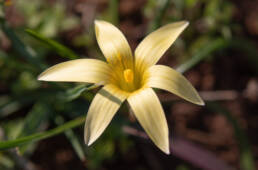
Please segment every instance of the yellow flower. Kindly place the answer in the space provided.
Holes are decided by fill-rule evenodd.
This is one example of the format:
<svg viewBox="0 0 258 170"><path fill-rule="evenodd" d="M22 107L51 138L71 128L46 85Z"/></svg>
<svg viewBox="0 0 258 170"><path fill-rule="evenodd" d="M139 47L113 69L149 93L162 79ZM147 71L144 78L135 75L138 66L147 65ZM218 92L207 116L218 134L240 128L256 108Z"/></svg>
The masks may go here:
<svg viewBox="0 0 258 170"><path fill-rule="evenodd" d="M135 116L156 146L169 155L169 136L167 123L163 109L157 96L152 88L157 88L166 90L186 100L199 105L204 105L204 103L194 88L182 75L171 68L163 65L155 65L161 57L176 39L179 35L187 26L188 22L184 21L172 23L164 26L147 36L139 45L136 49L133 56L129 45L126 39L120 31L116 27L109 23L104 21L95 21L95 29L97 41L107 61L107 62L94 59L78 59L58 64L48 69L41 74L38 79L45 81L83 82L99 84L103 86L96 95L93 100L88 111L85 126L84 140L86 144L91 145L104 131L123 102L127 100Z"/></svg>

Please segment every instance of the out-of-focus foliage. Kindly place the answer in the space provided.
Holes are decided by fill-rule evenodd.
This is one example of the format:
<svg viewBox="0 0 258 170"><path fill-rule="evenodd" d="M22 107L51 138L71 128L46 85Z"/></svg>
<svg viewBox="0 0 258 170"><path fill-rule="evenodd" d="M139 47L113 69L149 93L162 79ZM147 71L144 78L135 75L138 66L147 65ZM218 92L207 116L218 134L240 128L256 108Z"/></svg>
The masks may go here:
<svg viewBox="0 0 258 170"><path fill-rule="evenodd" d="M46 1L38 0L39 1L21 0L17 0L17 4L15 1L15 5L17 8L22 14L25 22L23 23L25 24L27 28L29 28L33 29L47 37L55 37L59 32L68 30L72 28L77 25L78 25L80 19L76 17L71 15L67 15L66 6L65 1L59 1L56 3L54 2L46 3Z"/></svg>
<svg viewBox="0 0 258 170"><path fill-rule="evenodd" d="M72 2L65 0L48 1L44 0L13 0L11 6L5 6L2 0L0 0L0 150L10 147L16 147L0 153L0 169L12 170L24 168L28 165L21 162L31 163L30 157L34 155L39 145L38 141L64 132L66 138L78 159L86 164L87 168L94 169L100 169L105 161L119 159L119 154L127 154L135 145L135 141L128 137L122 130L122 126L129 124L129 120L122 114L128 111L123 107L101 138L91 147L85 146L83 139L83 118L98 87L80 83L65 83L43 82L37 81L37 77L45 68L56 63L85 56L95 58L103 58L95 40L93 22L95 18L108 20L117 25L128 17L137 18L131 14L126 17L126 11L118 0L113 0L96 3L88 3ZM133 43L140 40L143 36L164 24L180 20L190 20L190 25L184 33L169 50L168 55L173 56L174 63L184 63L176 68L183 73L193 68L199 63L204 61L211 62L217 59L214 54L223 50L232 49L245 53L249 64L257 76L258 70L257 51L254 44L247 37L239 37L243 34L243 25L234 21L235 4L227 0L149 0L141 6L141 10L145 31L140 27L138 35L132 38ZM233 126L236 138L240 147L241 166L247 170L254 170L255 168L251 151L246 136L230 113L226 112L224 115ZM192 169L186 164L181 164L175 169L180 170ZM79 9L86 7L86 14L82 12L78 14ZM9 139L11 143L3 143ZM132 35L128 29L128 35ZM134 21L137 25L138 21ZM48 146L53 148L56 146Z"/></svg>

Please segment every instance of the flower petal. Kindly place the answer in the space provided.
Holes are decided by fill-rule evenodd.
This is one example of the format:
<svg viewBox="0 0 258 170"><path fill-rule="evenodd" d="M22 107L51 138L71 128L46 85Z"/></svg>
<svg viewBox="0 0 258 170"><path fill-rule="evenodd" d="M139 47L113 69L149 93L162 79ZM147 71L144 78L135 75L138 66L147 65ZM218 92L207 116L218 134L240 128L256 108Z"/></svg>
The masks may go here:
<svg viewBox="0 0 258 170"><path fill-rule="evenodd" d="M105 21L95 21L95 31L98 44L102 51L108 62L112 64L112 63L117 64L117 62L121 62L122 61L125 67L128 68L132 68L133 66L133 57L130 46L129 45L126 39L120 30L110 23L109 23Z"/></svg>
<svg viewBox="0 0 258 170"><path fill-rule="evenodd" d="M97 94L94 98L91 104L87 114L85 126L84 137L85 142L87 145L91 145L103 132L108 125L119 108L120 106L127 97L127 93L124 92L114 86L109 84L109 85L104 86Z"/></svg>
<svg viewBox="0 0 258 170"><path fill-rule="evenodd" d="M161 57L166 51L173 43L183 30L188 26L188 22L186 21L180 21L182 22L177 22L170 24L164 26L155 31L150 34L145 38L143 40L138 46L135 51L135 53L136 67L141 70L147 67L156 64Z"/></svg>
<svg viewBox="0 0 258 170"><path fill-rule="evenodd" d="M109 81L110 77L110 73L111 69L108 65L108 64L102 61L93 59L76 59L78 60L74 60L61 63L53 66L49 68L45 71L39 75L38 80L49 81L54 81L73 82L79 82L96 83L105 84Z"/></svg>
<svg viewBox="0 0 258 170"><path fill-rule="evenodd" d="M146 71L144 76L147 76L146 83L148 86L161 89L166 90L186 100L195 104L202 105L204 105L204 103L200 96L199 97L198 93L188 80L182 75L171 68L163 65L155 65L151 67Z"/></svg>
<svg viewBox="0 0 258 170"><path fill-rule="evenodd" d="M165 117L164 112L158 98L155 93L151 88L145 88L147 89L140 90L132 94L128 99L128 101L137 119L140 123L149 136L152 141L164 152L168 154L169 154L169 146L168 129L167 122Z"/></svg>

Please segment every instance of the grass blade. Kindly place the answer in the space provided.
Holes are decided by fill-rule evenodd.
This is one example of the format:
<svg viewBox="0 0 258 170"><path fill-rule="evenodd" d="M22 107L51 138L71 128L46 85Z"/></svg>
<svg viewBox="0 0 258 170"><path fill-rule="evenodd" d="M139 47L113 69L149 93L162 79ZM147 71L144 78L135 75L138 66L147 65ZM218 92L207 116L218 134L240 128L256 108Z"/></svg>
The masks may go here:
<svg viewBox="0 0 258 170"><path fill-rule="evenodd" d="M78 126L83 124L85 120L85 116L80 116L82 117L79 117L55 128L44 132L32 134L32 135L27 136L15 139L16 140L2 141L0 143L0 150L4 150L23 145L27 143L34 142L51 137L61 133L69 129L74 128Z"/></svg>
<svg viewBox="0 0 258 170"><path fill-rule="evenodd" d="M32 30L28 29L25 31L31 36L38 40L44 44L57 52L60 56L70 59L74 59L79 58L79 56L75 54L72 50L68 48L54 40L48 38Z"/></svg>
<svg viewBox="0 0 258 170"><path fill-rule="evenodd" d="M150 26L149 31L150 32L151 32L159 28L160 26L161 28L161 24L162 20L164 17L168 8L169 8L170 4L170 1L172 0L164 0L160 6L154 19Z"/></svg>
<svg viewBox="0 0 258 170"><path fill-rule="evenodd" d="M34 50L30 47L24 44L19 38L16 34L11 27L9 27L3 18L0 18L0 27L9 39L11 40L13 48L26 60L30 63L31 63L43 69L46 67L43 63L42 65L42 61L40 61Z"/></svg>
<svg viewBox="0 0 258 170"><path fill-rule="evenodd" d="M258 72L258 55L257 50L253 43L245 39L233 38L235 39L228 40L220 38L214 40L212 40L201 48L194 54L192 58L183 64L180 65L176 70L182 73L183 73L189 70L208 57L213 53L220 50L231 48L238 51L238 50L244 53L249 58L247 58L249 62L253 67L257 74Z"/></svg>
<svg viewBox="0 0 258 170"><path fill-rule="evenodd" d="M207 57L212 53L216 51L217 50L227 47L228 43L226 40L219 38L220 39L213 40L209 43L207 44L197 52L196 53L192 58L185 63L179 66L176 70L182 73L186 72L187 71L192 68Z"/></svg>
<svg viewBox="0 0 258 170"><path fill-rule="evenodd" d="M114 25L118 25L119 21L119 12L118 10L119 6L118 2L119 4L118 0L110 0L109 3L109 10L108 8L109 12L111 24L112 22Z"/></svg>
<svg viewBox="0 0 258 170"><path fill-rule="evenodd" d="M82 84L84 85L79 85L73 88L69 89L64 92L59 92L61 93L57 94L57 100L61 101L62 102L69 102L78 98L84 91L88 91L98 87L100 85L93 84L95 85L90 85Z"/></svg>
<svg viewBox="0 0 258 170"><path fill-rule="evenodd" d="M69 140L73 147L76 153L80 159L81 161L85 161L85 156L83 150L84 150L81 145L77 137L74 133L72 129L68 129L68 130L64 132L68 140ZM59 125L63 124L65 122L63 118L64 117L58 116L57 116L55 120L56 124Z"/></svg>
<svg viewBox="0 0 258 170"><path fill-rule="evenodd" d="M45 105L47 104L40 102L36 102L30 111L26 116L25 121L24 119L24 124L20 133L18 137L22 137L41 131L39 130L44 130L47 128L43 126L47 124L50 112L48 105ZM30 144L25 144L19 148L20 153L22 154L29 148Z"/></svg>

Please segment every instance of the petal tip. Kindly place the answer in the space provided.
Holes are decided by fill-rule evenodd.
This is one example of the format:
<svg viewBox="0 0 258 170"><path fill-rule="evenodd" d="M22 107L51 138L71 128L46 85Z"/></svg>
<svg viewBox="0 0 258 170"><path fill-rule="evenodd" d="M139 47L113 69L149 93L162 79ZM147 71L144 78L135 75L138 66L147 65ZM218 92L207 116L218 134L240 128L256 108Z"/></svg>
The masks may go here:
<svg viewBox="0 0 258 170"><path fill-rule="evenodd" d="M191 23L190 22L185 20L186 21L184 21L186 26L187 26Z"/></svg>
<svg viewBox="0 0 258 170"><path fill-rule="evenodd" d="M88 146L90 146L93 142L92 143L87 135L85 135L84 139L84 143Z"/></svg>
<svg viewBox="0 0 258 170"><path fill-rule="evenodd" d="M187 20L183 21L182 20L182 25L184 29L189 25L189 21L185 21Z"/></svg>
<svg viewBox="0 0 258 170"><path fill-rule="evenodd" d="M203 100L198 104L201 106L205 106L205 102Z"/></svg>
<svg viewBox="0 0 258 170"><path fill-rule="evenodd" d="M42 81L44 81L45 80L43 75L41 73L37 78L37 80Z"/></svg>
<svg viewBox="0 0 258 170"><path fill-rule="evenodd" d="M197 102L195 103L200 106L205 106L205 102L202 100L200 96L197 98L199 98Z"/></svg>
<svg viewBox="0 0 258 170"><path fill-rule="evenodd" d="M38 81L42 81L43 80L42 77L38 77L37 79Z"/></svg>
<svg viewBox="0 0 258 170"><path fill-rule="evenodd" d="M163 150L164 153L168 155L170 155L170 151L168 147L166 150Z"/></svg>
<svg viewBox="0 0 258 170"><path fill-rule="evenodd" d="M102 21L100 20L94 20L94 24L96 25L100 23Z"/></svg>
<svg viewBox="0 0 258 170"><path fill-rule="evenodd" d="M162 145L160 146L158 146L161 151L168 155L170 154L170 152L169 143L164 144L162 147Z"/></svg>
<svg viewBox="0 0 258 170"><path fill-rule="evenodd" d="M165 147L164 145L161 149L165 154L169 155L170 153L169 140L169 138L167 138L167 143L166 141Z"/></svg>
<svg viewBox="0 0 258 170"><path fill-rule="evenodd" d="M89 146L93 144L93 141L92 140L88 140L90 141L86 144Z"/></svg>
<svg viewBox="0 0 258 170"><path fill-rule="evenodd" d="M49 76L43 73L41 74L37 77L37 80L42 81L56 81L54 80Z"/></svg>
<svg viewBox="0 0 258 170"><path fill-rule="evenodd" d="M85 144L88 146L92 145L96 140L96 139L91 137L89 138L85 138Z"/></svg>
<svg viewBox="0 0 258 170"><path fill-rule="evenodd" d="M102 20L94 20L95 27L98 26L100 26L102 24L111 24L109 22Z"/></svg>

